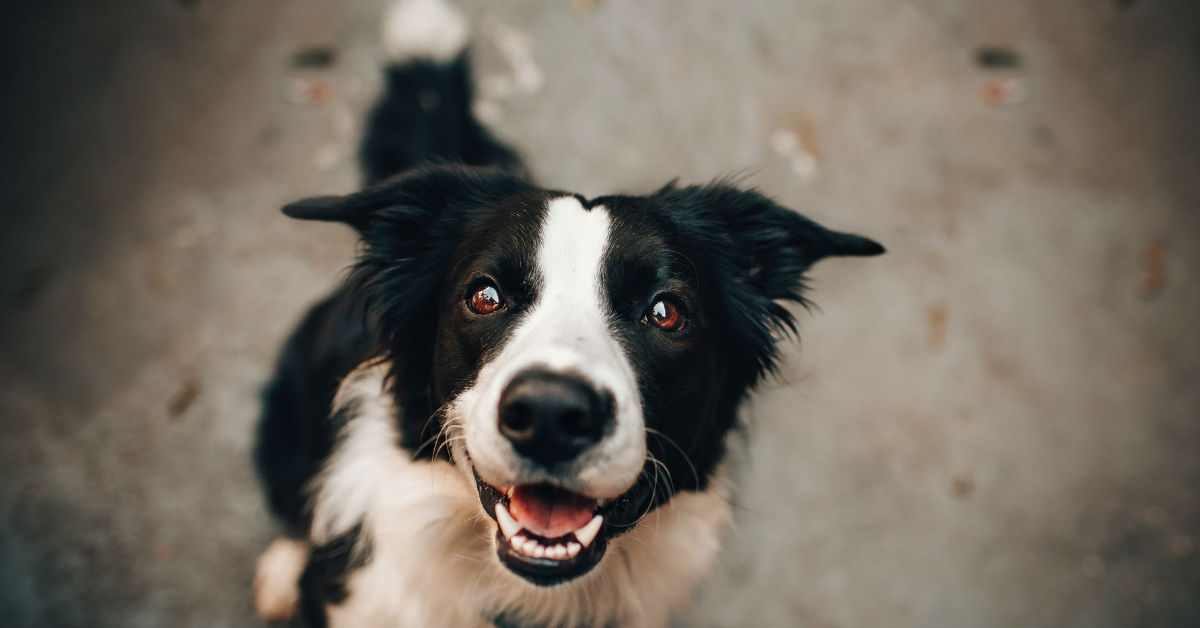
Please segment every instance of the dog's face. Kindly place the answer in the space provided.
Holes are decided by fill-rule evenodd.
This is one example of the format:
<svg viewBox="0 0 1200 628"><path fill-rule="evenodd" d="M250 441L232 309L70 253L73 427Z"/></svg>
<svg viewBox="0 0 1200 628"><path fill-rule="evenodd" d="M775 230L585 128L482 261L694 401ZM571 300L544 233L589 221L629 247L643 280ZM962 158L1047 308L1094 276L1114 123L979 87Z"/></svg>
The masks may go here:
<svg viewBox="0 0 1200 628"><path fill-rule="evenodd" d="M803 271L821 256L879 254L883 247L865 238L826 230L757 194L722 185L663 190L647 197L611 196L591 200L536 188L503 174L454 168L420 170L350 197L311 199L286 208L292 216L349 222L363 233L364 249L354 276L385 350L394 360L401 401L412 418L402 429L416 433L415 454L447 452L478 487L483 510L496 521L497 557L513 572L537 584L555 584L585 574L603 558L609 539L635 526L644 515L680 490L703 490L721 460L739 400L774 364L776 331L792 328L791 316L776 300L802 301Z"/></svg>

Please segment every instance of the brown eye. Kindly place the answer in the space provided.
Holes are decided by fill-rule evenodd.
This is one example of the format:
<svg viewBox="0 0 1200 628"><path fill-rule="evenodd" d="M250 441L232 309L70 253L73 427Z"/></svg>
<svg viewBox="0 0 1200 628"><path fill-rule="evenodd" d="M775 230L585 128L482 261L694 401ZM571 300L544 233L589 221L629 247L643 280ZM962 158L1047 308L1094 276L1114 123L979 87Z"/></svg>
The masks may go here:
<svg viewBox="0 0 1200 628"><path fill-rule="evenodd" d="M656 301L651 307L644 318L656 327L664 331L676 331L682 328L686 320L682 310L676 303L669 299L662 298Z"/></svg>
<svg viewBox="0 0 1200 628"><path fill-rule="evenodd" d="M470 310L478 314L485 315L493 313L503 307L504 303L498 290L495 286L488 283L478 284L471 294L468 295L466 302Z"/></svg>

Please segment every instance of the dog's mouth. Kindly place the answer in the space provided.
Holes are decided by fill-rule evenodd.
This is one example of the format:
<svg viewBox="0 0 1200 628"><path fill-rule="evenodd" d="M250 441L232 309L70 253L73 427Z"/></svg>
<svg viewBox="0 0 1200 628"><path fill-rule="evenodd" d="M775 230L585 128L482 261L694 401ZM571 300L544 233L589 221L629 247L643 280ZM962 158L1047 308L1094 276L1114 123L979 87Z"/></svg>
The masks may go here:
<svg viewBox="0 0 1200 628"><path fill-rule="evenodd" d="M631 527L645 511L648 497L639 481L627 492L612 500L596 500L565 489L545 484L518 485L504 488L494 487L475 475L482 507L496 522L497 553L501 563L516 574L537 585L548 586L568 581L586 574L598 564L606 552L609 539Z"/></svg>

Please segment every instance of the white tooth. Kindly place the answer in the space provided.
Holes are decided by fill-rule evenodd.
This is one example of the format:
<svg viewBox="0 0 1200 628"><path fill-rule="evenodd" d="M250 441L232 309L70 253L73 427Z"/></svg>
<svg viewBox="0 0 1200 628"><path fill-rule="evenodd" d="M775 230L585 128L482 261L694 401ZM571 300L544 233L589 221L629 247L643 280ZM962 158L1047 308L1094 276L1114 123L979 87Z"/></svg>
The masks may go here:
<svg viewBox="0 0 1200 628"><path fill-rule="evenodd" d="M575 557L579 552L582 548L582 546L576 543L572 542L568 542L567 547L567 554L571 557Z"/></svg>
<svg viewBox="0 0 1200 628"><path fill-rule="evenodd" d="M519 534L514 536L510 539L510 543L514 548L519 549L526 543L527 539L522 535Z"/></svg>
<svg viewBox="0 0 1200 628"><path fill-rule="evenodd" d="M542 558L546 556L546 548L539 545L534 549L533 556L538 558Z"/></svg>
<svg viewBox="0 0 1200 628"><path fill-rule="evenodd" d="M574 532L576 538L582 546L587 547L594 541L603 523L603 515L595 515L586 525Z"/></svg>
<svg viewBox="0 0 1200 628"><path fill-rule="evenodd" d="M524 553L528 555L533 555L536 549L540 546L536 541L532 540L528 540L521 548Z"/></svg>
<svg viewBox="0 0 1200 628"><path fill-rule="evenodd" d="M510 514L507 509L503 504L497 503L495 506L495 511L498 524L503 534L506 538L511 537L516 534L521 530L521 526Z"/></svg>
<svg viewBox="0 0 1200 628"><path fill-rule="evenodd" d="M568 551L565 545L559 544L554 547L554 558L560 560L566 557Z"/></svg>

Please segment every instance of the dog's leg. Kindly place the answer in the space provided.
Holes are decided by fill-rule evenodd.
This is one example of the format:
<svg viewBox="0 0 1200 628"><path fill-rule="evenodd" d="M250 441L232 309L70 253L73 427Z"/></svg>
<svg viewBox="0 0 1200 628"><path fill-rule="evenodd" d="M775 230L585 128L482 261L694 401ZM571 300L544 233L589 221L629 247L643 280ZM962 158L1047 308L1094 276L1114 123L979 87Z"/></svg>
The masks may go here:
<svg viewBox="0 0 1200 628"><path fill-rule="evenodd" d="M254 596L256 612L260 619L271 622L281 622L290 620L295 613L300 597L300 579L309 557L309 545L305 541L289 537L279 537L273 541L258 559L254 581Z"/></svg>

